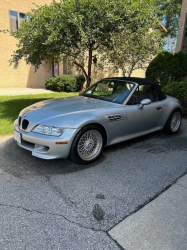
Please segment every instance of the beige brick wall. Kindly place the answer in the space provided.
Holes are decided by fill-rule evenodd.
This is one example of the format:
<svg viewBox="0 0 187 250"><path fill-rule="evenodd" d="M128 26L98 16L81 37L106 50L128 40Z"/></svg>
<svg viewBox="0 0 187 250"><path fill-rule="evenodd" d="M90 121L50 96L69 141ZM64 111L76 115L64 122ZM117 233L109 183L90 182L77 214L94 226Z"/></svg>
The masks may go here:
<svg viewBox="0 0 187 250"><path fill-rule="evenodd" d="M13 52L16 48L16 39L12 37L8 34L0 33L0 87L40 87L44 86L44 80L52 75L52 71L50 62L44 62L40 69L35 73L33 66L27 65L23 60L19 65L18 69L14 69L13 66L9 66L9 61ZM32 3L34 2L39 5L49 4L53 0L0 0L0 29L10 29L9 10L15 11L23 13L27 13L27 12L36 7Z"/></svg>
<svg viewBox="0 0 187 250"><path fill-rule="evenodd" d="M185 25L186 16L187 12L187 0L183 0L181 11L180 19L179 30L178 35L176 48L176 52L180 52L178 51L182 50L183 41L184 37Z"/></svg>

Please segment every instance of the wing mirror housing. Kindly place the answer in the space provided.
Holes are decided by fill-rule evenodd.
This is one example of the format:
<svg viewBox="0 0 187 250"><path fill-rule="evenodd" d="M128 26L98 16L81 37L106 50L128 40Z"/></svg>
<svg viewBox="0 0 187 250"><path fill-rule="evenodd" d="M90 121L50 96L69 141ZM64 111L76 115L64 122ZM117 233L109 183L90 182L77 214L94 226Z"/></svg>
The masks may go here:
<svg viewBox="0 0 187 250"><path fill-rule="evenodd" d="M149 99L143 99L140 104L139 107L139 109L144 109L142 108L146 105L149 105L151 102L151 100Z"/></svg>

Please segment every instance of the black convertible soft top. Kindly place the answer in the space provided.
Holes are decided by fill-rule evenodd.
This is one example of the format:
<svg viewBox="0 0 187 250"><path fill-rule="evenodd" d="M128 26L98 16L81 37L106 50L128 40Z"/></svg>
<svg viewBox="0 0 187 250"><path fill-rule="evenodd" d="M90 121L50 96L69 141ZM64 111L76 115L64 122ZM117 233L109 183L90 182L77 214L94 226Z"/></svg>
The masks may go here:
<svg viewBox="0 0 187 250"><path fill-rule="evenodd" d="M153 84L155 87L157 91L158 95L158 100L160 101L166 99L166 97L162 91L159 84L157 84L159 83L146 78L130 77L113 77L111 78L106 78L104 79L111 80L122 80L136 83L140 85Z"/></svg>

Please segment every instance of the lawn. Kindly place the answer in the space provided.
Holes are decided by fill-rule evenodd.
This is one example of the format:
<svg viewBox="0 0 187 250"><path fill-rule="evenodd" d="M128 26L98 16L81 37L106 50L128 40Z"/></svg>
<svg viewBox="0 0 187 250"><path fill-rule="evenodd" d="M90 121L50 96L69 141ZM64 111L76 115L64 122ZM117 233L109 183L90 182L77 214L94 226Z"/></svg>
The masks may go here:
<svg viewBox="0 0 187 250"><path fill-rule="evenodd" d="M15 119L17 119L18 116L21 110L28 106L40 101L48 99L58 98L69 97L74 96L79 94L74 92L72 93L68 93L62 92L60 93L42 94L30 95L10 96L0 96L0 135L11 134L12 134L13 130L13 123Z"/></svg>

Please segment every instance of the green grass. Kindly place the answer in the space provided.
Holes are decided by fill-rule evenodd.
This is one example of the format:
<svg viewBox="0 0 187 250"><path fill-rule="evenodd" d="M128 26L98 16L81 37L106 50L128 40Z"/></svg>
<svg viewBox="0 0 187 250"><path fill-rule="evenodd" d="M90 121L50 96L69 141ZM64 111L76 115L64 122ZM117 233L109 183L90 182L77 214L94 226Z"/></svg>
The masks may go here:
<svg viewBox="0 0 187 250"><path fill-rule="evenodd" d="M30 95L10 96L0 96L0 135L11 134L12 134L13 130L13 123L15 119L17 119L18 116L21 110L28 106L40 101L42 101L48 99L61 98L74 96L79 94L74 92L72 93L68 93L62 92L60 93L42 94Z"/></svg>

